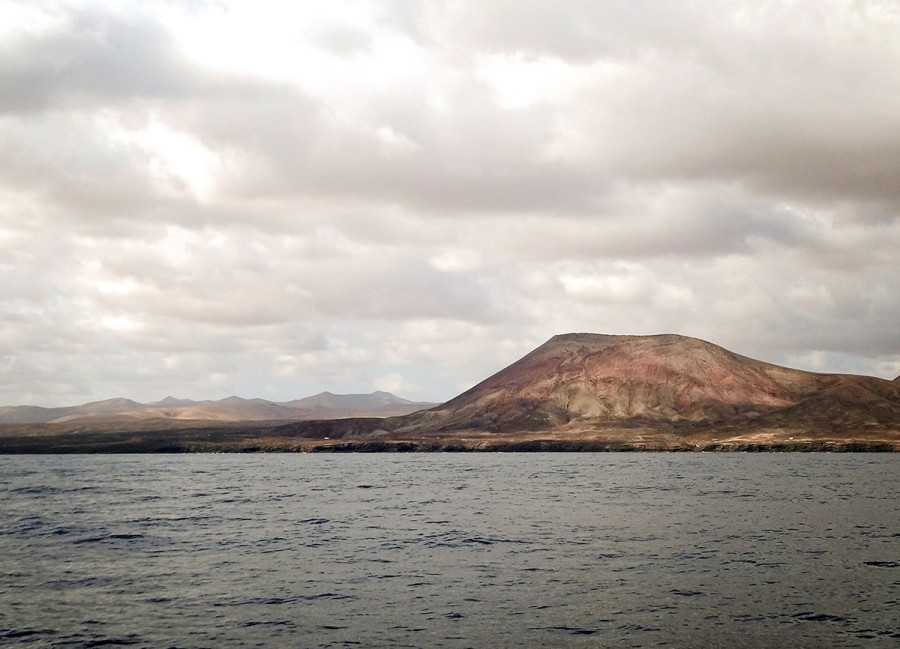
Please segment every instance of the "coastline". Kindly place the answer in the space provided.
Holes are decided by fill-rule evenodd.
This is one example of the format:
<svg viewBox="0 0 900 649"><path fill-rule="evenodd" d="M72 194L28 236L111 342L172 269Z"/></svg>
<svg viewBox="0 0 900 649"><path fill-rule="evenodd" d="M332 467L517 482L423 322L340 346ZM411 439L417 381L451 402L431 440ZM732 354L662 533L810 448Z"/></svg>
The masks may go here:
<svg viewBox="0 0 900 649"><path fill-rule="evenodd" d="M895 431L881 431L812 433L801 431L768 431L713 429L660 430L642 427L556 432L525 431L519 432L457 431L416 435L392 433L382 428L386 420L372 418L307 422L244 422L224 425L220 422L195 422L190 425L98 429L86 427L76 429L51 425L29 426L0 425L0 454L199 453L549 453L564 452L599 453L615 452L715 453L730 452L759 453L843 453L900 452L900 438Z"/></svg>

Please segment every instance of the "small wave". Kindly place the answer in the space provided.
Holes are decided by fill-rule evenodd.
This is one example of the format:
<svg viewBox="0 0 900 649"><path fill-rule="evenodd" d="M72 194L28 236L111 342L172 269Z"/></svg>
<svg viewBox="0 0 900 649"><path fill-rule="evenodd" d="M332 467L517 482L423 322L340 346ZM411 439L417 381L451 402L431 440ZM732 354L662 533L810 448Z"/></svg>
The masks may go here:
<svg viewBox="0 0 900 649"><path fill-rule="evenodd" d="M60 489L46 485L29 485L10 489L9 493L13 494L30 495L40 495L58 493Z"/></svg>
<svg viewBox="0 0 900 649"><path fill-rule="evenodd" d="M234 606L258 605L269 606L278 606L292 604L303 601L330 600L337 600L352 599L350 595L332 592L326 592L310 595L300 595L264 597L236 598L216 601L211 605L215 607Z"/></svg>
<svg viewBox="0 0 900 649"><path fill-rule="evenodd" d="M557 626L552 626L533 629L536 630L557 631L567 633L573 635L593 635L599 633L599 629L559 625Z"/></svg>
<svg viewBox="0 0 900 649"><path fill-rule="evenodd" d="M296 597L280 597L258 598L250 598L236 599L214 603L213 606L232 606L255 605L260 605L275 606L294 603L302 599L298 596Z"/></svg>
<svg viewBox="0 0 900 649"><path fill-rule="evenodd" d="M867 561L863 564L876 567L895 568L900 567L900 561Z"/></svg>
<svg viewBox="0 0 900 649"><path fill-rule="evenodd" d="M125 646L137 644L141 642L141 640L135 636L131 635L131 636L116 638L98 638L85 641L79 645L86 649L98 647L113 646Z"/></svg>
<svg viewBox="0 0 900 649"><path fill-rule="evenodd" d="M849 622L847 618L841 616L822 613L806 612L793 615L792 617L803 621L826 622Z"/></svg>
<svg viewBox="0 0 900 649"><path fill-rule="evenodd" d="M289 620L265 620L261 621L254 620L241 623L239 626L247 628L258 626L275 626L296 627L296 624Z"/></svg>
<svg viewBox="0 0 900 649"><path fill-rule="evenodd" d="M863 639L875 639L881 637L896 639L900 638L900 633L892 630L878 630L865 628L867 629L861 629L855 632L856 637Z"/></svg>
<svg viewBox="0 0 900 649"><path fill-rule="evenodd" d="M631 632L654 632L662 630L657 627L649 627L637 624L632 624L630 623L616 627L617 630Z"/></svg>
<svg viewBox="0 0 900 649"><path fill-rule="evenodd" d="M449 548L458 547L489 546L500 543L521 544L528 544L532 542L525 539L494 537L468 533L458 530L453 530L445 532L430 534L414 539L409 539L404 543L421 543L430 548Z"/></svg>
<svg viewBox="0 0 900 649"><path fill-rule="evenodd" d="M731 616L731 619L736 622L759 622L777 619L781 616L773 613L772 615L764 614L760 615L756 614L736 614Z"/></svg>
<svg viewBox="0 0 900 649"><path fill-rule="evenodd" d="M329 592L323 593L301 597L300 599L309 601L321 599L341 600L345 599L349 599L352 597L344 594Z"/></svg>
<svg viewBox="0 0 900 649"><path fill-rule="evenodd" d="M54 629L42 629L26 628L24 629L0 629L0 638L13 639L26 638L30 638L34 636L45 635L53 635L57 633Z"/></svg>
<svg viewBox="0 0 900 649"><path fill-rule="evenodd" d="M118 534L111 534L84 538L73 541L73 544L99 543L120 540L131 541L145 538L144 534L136 534L120 533Z"/></svg>
<svg viewBox="0 0 900 649"><path fill-rule="evenodd" d="M111 576L89 576L78 579L57 579L46 582L44 586L52 590L59 590L77 588L101 588L109 586L116 582Z"/></svg>

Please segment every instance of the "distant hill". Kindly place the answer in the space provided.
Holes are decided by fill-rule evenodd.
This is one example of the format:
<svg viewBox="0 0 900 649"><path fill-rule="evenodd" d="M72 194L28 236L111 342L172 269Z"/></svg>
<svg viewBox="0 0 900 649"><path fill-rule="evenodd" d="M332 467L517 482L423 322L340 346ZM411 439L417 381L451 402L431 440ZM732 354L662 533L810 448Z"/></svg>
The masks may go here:
<svg viewBox="0 0 900 649"><path fill-rule="evenodd" d="M403 415L437 404L426 402L413 402L386 392L339 395L324 392L320 394L287 402L273 402L263 399L245 399L233 396L217 401L197 401L167 397L157 402L141 403L126 399L113 399L74 406L53 408L30 406L14 406L0 407L0 423L13 424L61 423L85 421L169 419L233 422L242 421L335 419L353 417L385 417Z"/></svg>
<svg viewBox="0 0 900 649"><path fill-rule="evenodd" d="M395 416L405 415L415 411L433 407L438 404L419 402L412 402L383 391L377 391L370 394L336 394L325 392L312 396L287 402L282 405L296 409L305 413L305 419L325 419L354 417Z"/></svg>
<svg viewBox="0 0 900 649"><path fill-rule="evenodd" d="M142 408L143 404L131 400L120 398L88 403L76 406L47 408L34 406L10 406L0 407L0 423L45 423L55 421L64 421L79 417L95 417L109 415L113 415L127 411L134 411Z"/></svg>

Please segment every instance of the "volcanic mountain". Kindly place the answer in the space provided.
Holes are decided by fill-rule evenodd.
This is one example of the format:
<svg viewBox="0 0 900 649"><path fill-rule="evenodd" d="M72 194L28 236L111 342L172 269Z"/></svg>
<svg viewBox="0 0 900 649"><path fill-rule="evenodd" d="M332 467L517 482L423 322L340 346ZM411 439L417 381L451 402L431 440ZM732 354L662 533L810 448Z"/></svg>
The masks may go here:
<svg viewBox="0 0 900 649"><path fill-rule="evenodd" d="M401 430L444 432L467 430L494 432L533 431L576 432L627 426L669 431L690 430L712 426L739 426L823 433L878 428L900 433L900 383L872 377L815 373L786 368L742 356L705 341L680 335L620 336L579 333L556 336L526 356L443 405L405 417Z"/></svg>

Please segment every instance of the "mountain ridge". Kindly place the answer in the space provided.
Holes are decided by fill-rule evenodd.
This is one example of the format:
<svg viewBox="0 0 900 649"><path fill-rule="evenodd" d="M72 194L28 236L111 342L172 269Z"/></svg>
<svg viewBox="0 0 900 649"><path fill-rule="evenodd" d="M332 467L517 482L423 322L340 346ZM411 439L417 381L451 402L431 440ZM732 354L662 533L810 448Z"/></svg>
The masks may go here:
<svg viewBox="0 0 900 649"><path fill-rule="evenodd" d="M202 411L203 419L180 419L174 399L165 399L154 408L138 413L149 418L101 415L44 423L0 425L0 452L138 452L261 451L562 450L713 450L900 451L900 381L848 374L819 373L783 367L737 354L717 345L682 335L624 336L580 333L559 335L445 403L403 415L337 418L328 414L344 396L325 392L288 403L303 404L290 411L307 413L307 418L276 419L267 410L265 420L215 420L210 412ZM248 399L226 403L212 402L190 406L195 414L212 403L216 408L290 407L280 403L252 404ZM366 407L384 400L386 392L363 395ZM95 408L111 408L110 401ZM24 412L34 418L34 407Z"/></svg>
<svg viewBox="0 0 900 649"><path fill-rule="evenodd" d="M437 405L432 402L414 402L386 392L377 391L369 394L350 394L336 395L327 403L316 402L317 395L284 402L275 402L258 398L246 399L232 395L223 399L198 401L168 396L159 401L143 403L123 398L115 398L72 406L53 407L27 406L0 406L0 423L11 424L63 423L95 419L163 419L227 421L302 420L326 418L397 416Z"/></svg>

